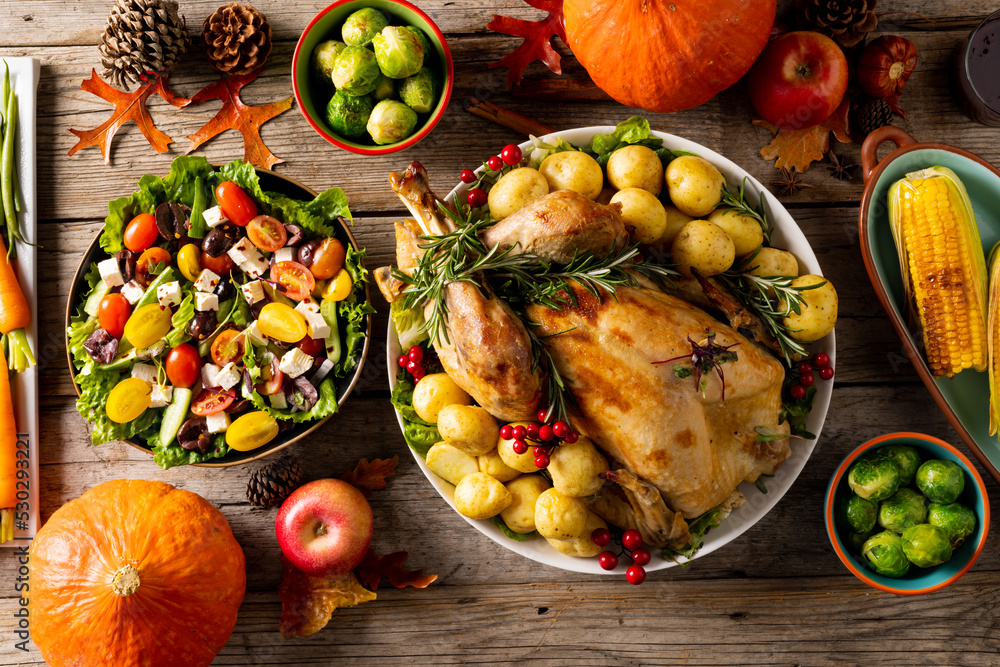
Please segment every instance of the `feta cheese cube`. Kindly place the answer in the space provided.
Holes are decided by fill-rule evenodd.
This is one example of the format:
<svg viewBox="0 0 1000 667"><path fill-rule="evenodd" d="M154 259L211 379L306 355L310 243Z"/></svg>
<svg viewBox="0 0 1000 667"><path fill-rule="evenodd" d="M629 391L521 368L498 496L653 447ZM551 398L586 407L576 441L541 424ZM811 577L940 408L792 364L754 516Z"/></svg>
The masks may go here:
<svg viewBox="0 0 1000 667"><path fill-rule="evenodd" d="M206 417L206 427L210 433L218 433L226 431L229 428L230 424L229 414L224 411L221 411Z"/></svg>
<svg viewBox="0 0 1000 667"><path fill-rule="evenodd" d="M164 407L172 401L172 397L173 387L169 385L154 384L150 395L151 401L150 407L155 408Z"/></svg>
<svg viewBox="0 0 1000 667"><path fill-rule="evenodd" d="M160 285L157 289L157 297L161 306L165 308L181 304L181 292L178 280Z"/></svg>
<svg viewBox="0 0 1000 667"><path fill-rule="evenodd" d="M215 228L229 221L223 214L219 206L214 206L204 211L203 214L204 219L209 228Z"/></svg>
<svg viewBox="0 0 1000 667"><path fill-rule="evenodd" d="M269 269L269 262L262 254L255 249L251 249L246 258L243 262L239 263L241 270L252 278L258 278L263 275Z"/></svg>
<svg viewBox="0 0 1000 667"><path fill-rule="evenodd" d="M227 253L234 263L239 265L247 260L250 256L251 251L257 252L248 239L244 237L230 248Z"/></svg>
<svg viewBox="0 0 1000 667"><path fill-rule="evenodd" d="M281 248L274 253L273 258L275 264L284 261L295 261L296 257L296 249L292 247L286 246Z"/></svg>
<svg viewBox="0 0 1000 667"><path fill-rule="evenodd" d="M254 320L250 324L244 331L247 338L250 342L257 346L263 346L267 344L267 340L259 329L258 321Z"/></svg>
<svg viewBox="0 0 1000 667"><path fill-rule="evenodd" d="M219 304L217 295L200 292L194 294L195 300L195 309L198 311L203 311L218 310Z"/></svg>
<svg viewBox="0 0 1000 667"><path fill-rule="evenodd" d="M214 388L219 386L218 379L218 375L221 370L220 367L212 363L207 363L202 366L201 373L202 383L204 387L210 387Z"/></svg>
<svg viewBox="0 0 1000 667"><path fill-rule="evenodd" d="M196 291L209 293L213 292L220 282L220 276L209 269L203 269L196 280L194 282L194 287Z"/></svg>
<svg viewBox="0 0 1000 667"><path fill-rule="evenodd" d="M118 261L114 258L110 258L98 263L98 267L102 280L109 288L124 285L124 278L119 268Z"/></svg>
<svg viewBox="0 0 1000 667"><path fill-rule="evenodd" d="M240 372L238 371L234 362L230 362L223 366L217 375L216 380L222 389L228 390L237 384L241 378Z"/></svg>
<svg viewBox="0 0 1000 667"><path fill-rule="evenodd" d="M311 378L311 382L315 385L318 385L330 372L334 368L334 363L328 358L323 360L323 361Z"/></svg>
<svg viewBox="0 0 1000 667"><path fill-rule="evenodd" d="M286 352L282 357L279 363L279 369L291 378L297 378L306 372L312 367L313 361L313 357L305 353L300 349L296 347Z"/></svg>
<svg viewBox="0 0 1000 667"><path fill-rule="evenodd" d="M131 376L142 380L150 384L155 384L157 374L156 369L152 364L136 363L132 369Z"/></svg>
<svg viewBox="0 0 1000 667"><path fill-rule="evenodd" d="M253 280L241 286L242 293L248 304L252 305L266 298L262 282L259 280Z"/></svg>
<svg viewBox="0 0 1000 667"><path fill-rule="evenodd" d="M318 339L325 339L331 335L331 329L322 315L310 313L306 317L308 333L311 338Z"/></svg>
<svg viewBox="0 0 1000 667"><path fill-rule="evenodd" d="M308 319L310 314L320 314L320 306L311 297L299 302L294 309Z"/></svg>
<svg viewBox="0 0 1000 667"><path fill-rule="evenodd" d="M285 397L284 392L279 390L277 393L272 394L269 396L270 402L272 407L276 409L287 409L288 405Z"/></svg>
<svg viewBox="0 0 1000 667"><path fill-rule="evenodd" d="M124 297L133 305L141 299L144 293L144 289L137 281L133 280L125 284L122 288L121 292Z"/></svg>

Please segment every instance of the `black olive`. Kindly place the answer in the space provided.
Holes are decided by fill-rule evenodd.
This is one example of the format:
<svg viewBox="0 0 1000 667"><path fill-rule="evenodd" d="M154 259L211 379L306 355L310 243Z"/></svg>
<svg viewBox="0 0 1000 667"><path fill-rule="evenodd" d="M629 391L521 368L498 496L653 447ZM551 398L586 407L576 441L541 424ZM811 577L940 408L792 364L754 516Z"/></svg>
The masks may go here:
<svg viewBox="0 0 1000 667"><path fill-rule="evenodd" d="M315 250L319 247L321 242L317 239L313 239L302 244L299 248L297 254L298 262L307 267L311 267L315 258Z"/></svg>
<svg viewBox="0 0 1000 667"><path fill-rule="evenodd" d="M252 314L255 318L259 318L260 313L264 306L271 302L271 299L265 295L265 298L252 304L250 309Z"/></svg>
<svg viewBox="0 0 1000 667"><path fill-rule="evenodd" d="M130 250L124 249L114 253L114 258L117 262L120 270L126 283L134 279L136 275L137 262L138 256Z"/></svg>
<svg viewBox="0 0 1000 667"><path fill-rule="evenodd" d="M227 276L222 278L214 291L217 296L220 303L228 300L232 298L236 295L236 289L231 279Z"/></svg>
<svg viewBox="0 0 1000 667"><path fill-rule="evenodd" d="M312 408L318 400L318 392L311 382L303 376L300 376L285 387L285 394L287 402L291 405L297 406L301 411L306 411Z"/></svg>
<svg viewBox="0 0 1000 667"><path fill-rule="evenodd" d="M213 257L218 257L232 248L241 237L241 233L238 227L228 223L210 230L202 242L202 251Z"/></svg>
<svg viewBox="0 0 1000 667"><path fill-rule="evenodd" d="M213 333L217 325L216 311L210 310L211 311L196 312L187 326L187 333L197 340L203 340Z"/></svg>
<svg viewBox="0 0 1000 667"><path fill-rule="evenodd" d="M115 338L105 329L99 328L84 342L83 346L91 357L97 362L103 364L110 363L118 353L119 341Z"/></svg>
<svg viewBox="0 0 1000 667"><path fill-rule="evenodd" d="M211 437L208 431L207 424L207 420L203 417L195 417L184 422L178 432L177 437L178 443L184 448L190 450L198 450L203 453L207 452L211 445Z"/></svg>
<svg viewBox="0 0 1000 667"><path fill-rule="evenodd" d="M240 398L236 400L227 407L224 411L230 414L239 414L248 410L252 405L249 400Z"/></svg>
<svg viewBox="0 0 1000 667"><path fill-rule="evenodd" d="M287 235L286 246L296 246L303 241L303 231L299 226L289 223L284 224Z"/></svg>
<svg viewBox="0 0 1000 667"><path fill-rule="evenodd" d="M175 242L182 247L188 240L186 228L187 216L182 207L173 201L163 203L156 207L155 216L156 226L161 236L169 242Z"/></svg>

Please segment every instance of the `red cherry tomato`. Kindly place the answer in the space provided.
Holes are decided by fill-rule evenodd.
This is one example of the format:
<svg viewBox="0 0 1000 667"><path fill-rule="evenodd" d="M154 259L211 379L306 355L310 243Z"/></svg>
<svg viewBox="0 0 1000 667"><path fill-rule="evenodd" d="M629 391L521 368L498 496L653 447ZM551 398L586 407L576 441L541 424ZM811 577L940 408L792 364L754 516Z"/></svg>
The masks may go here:
<svg viewBox="0 0 1000 667"><path fill-rule="evenodd" d="M313 252L313 261L309 268L312 274L316 279L325 280L332 278L340 271L343 266L346 252L342 243L337 238L324 238Z"/></svg>
<svg viewBox="0 0 1000 667"><path fill-rule="evenodd" d="M251 220L247 228L247 235L252 243L261 250L267 252L273 252L284 246L287 240L287 232L283 224L273 217L266 215L258 215Z"/></svg>
<svg viewBox="0 0 1000 667"><path fill-rule="evenodd" d="M228 393L213 389L205 388L193 401L190 409L195 414L199 416L209 416L223 411L234 401L234 397L232 393Z"/></svg>
<svg viewBox="0 0 1000 667"><path fill-rule="evenodd" d="M237 185L230 181L223 181L216 189L216 197L224 215L237 226L245 227L257 214L257 207L253 200Z"/></svg>
<svg viewBox="0 0 1000 667"><path fill-rule="evenodd" d="M227 363L237 361L242 359L245 347L245 337L241 335L236 331L232 329L226 329L219 333L211 345L211 355L214 363L220 366L225 366Z"/></svg>
<svg viewBox="0 0 1000 667"><path fill-rule="evenodd" d="M171 257L169 252L162 248L158 247L150 247L142 253L137 261L136 274L138 280L147 286L152 281L153 276L149 270L155 265L162 265L166 266L170 264Z"/></svg>
<svg viewBox="0 0 1000 667"><path fill-rule="evenodd" d="M272 355L270 365L261 369L261 381L255 384L255 390L260 394L265 396L274 394L281 390L284 376L279 367L279 361L278 357Z"/></svg>
<svg viewBox="0 0 1000 667"><path fill-rule="evenodd" d="M167 376L173 386L188 388L193 385L200 377L201 360L196 348L190 344L184 343L171 349L167 355L165 364Z"/></svg>
<svg viewBox="0 0 1000 667"><path fill-rule="evenodd" d="M307 336L300 341L296 346L308 355L315 357L325 353L325 340L312 338Z"/></svg>
<svg viewBox="0 0 1000 667"><path fill-rule="evenodd" d="M128 224L124 233L124 243L127 248L134 252L141 252L151 247L159 237L159 232L156 224L154 215L150 213L141 213L133 218Z"/></svg>
<svg viewBox="0 0 1000 667"><path fill-rule="evenodd" d="M100 326L116 338L120 339L124 333L125 325L131 315L132 307L126 297L119 293L109 293L101 301L98 308L98 319Z"/></svg>
<svg viewBox="0 0 1000 667"><path fill-rule="evenodd" d="M271 279L285 288L285 295L290 298L299 301L306 299L315 288L315 280L312 273L303 265L294 261L283 261L275 264L271 269L270 273Z"/></svg>
<svg viewBox="0 0 1000 667"><path fill-rule="evenodd" d="M207 253L202 253L201 258L201 262L202 268L210 270L221 276L230 274L235 265L233 261L226 252L217 257L213 257Z"/></svg>

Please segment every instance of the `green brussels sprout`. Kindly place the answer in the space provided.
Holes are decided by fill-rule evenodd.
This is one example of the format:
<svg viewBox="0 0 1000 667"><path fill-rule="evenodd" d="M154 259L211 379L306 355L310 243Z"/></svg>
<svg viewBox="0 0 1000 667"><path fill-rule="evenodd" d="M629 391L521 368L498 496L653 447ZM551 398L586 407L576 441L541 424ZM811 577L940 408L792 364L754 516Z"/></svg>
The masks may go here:
<svg viewBox="0 0 1000 667"><path fill-rule="evenodd" d="M363 8L352 13L345 21L342 28L342 39L347 45L364 46L372 42L373 38L383 30L388 24L387 17L379 10L372 8Z"/></svg>
<svg viewBox="0 0 1000 667"><path fill-rule="evenodd" d="M326 109L326 118L331 127L339 134L348 138L360 137L365 133L367 124L373 108L373 102L369 96L354 96L346 94L341 90L337 90L329 102Z"/></svg>
<svg viewBox="0 0 1000 667"><path fill-rule="evenodd" d="M413 110L401 102L393 100L382 100L376 104L368 120L367 130L375 143L380 145L394 143L402 140L412 134L417 122L417 115Z"/></svg>
<svg viewBox="0 0 1000 667"><path fill-rule="evenodd" d="M436 101L434 76L428 68L422 67L418 73L401 81L399 89L401 99L405 104L418 113L428 113L433 107Z"/></svg>
<svg viewBox="0 0 1000 667"><path fill-rule="evenodd" d="M901 536L902 548L907 559L912 563L923 568L929 567L940 564L950 559L952 555L952 546L948 534L944 529L927 523L912 526L904 530Z"/></svg>
<svg viewBox="0 0 1000 667"><path fill-rule="evenodd" d="M880 454L896 462L900 472L900 486L906 486L913 482L916 472L921 463L921 459L920 455L916 449L907 445L894 444L883 447L878 450Z"/></svg>
<svg viewBox="0 0 1000 667"><path fill-rule="evenodd" d="M903 550L900 536L890 531L884 531L869 538L863 545L861 553L874 571L883 576L898 578L903 576L908 572L910 564Z"/></svg>
<svg viewBox="0 0 1000 667"><path fill-rule="evenodd" d="M312 56L311 63L315 76L328 85L331 83L331 75L337 58L347 45L339 41L333 40L327 40L317 45L313 52Z"/></svg>
<svg viewBox="0 0 1000 667"><path fill-rule="evenodd" d="M414 32L417 36L422 48L424 57L424 64L426 64L432 59L436 52L425 32L421 29L414 26L405 26L410 30Z"/></svg>
<svg viewBox="0 0 1000 667"><path fill-rule="evenodd" d="M419 71L423 64L423 48L417 35L407 27L397 26L387 26L373 40L373 44L378 66L388 78L399 79L414 75Z"/></svg>
<svg viewBox="0 0 1000 667"><path fill-rule="evenodd" d="M971 509L959 503L942 504L936 503L930 503L928 510L927 522L942 529L947 533L953 548L959 547L976 528L976 516Z"/></svg>
<svg viewBox="0 0 1000 667"><path fill-rule="evenodd" d="M371 94L376 101L380 101L385 99L389 99L395 96L396 90L395 80L388 78L380 73L380 75Z"/></svg>
<svg viewBox="0 0 1000 667"><path fill-rule="evenodd" d="M867 534L871 532L875 525L878 513L878 504L855 494L849 496L843 495L838 499L838 521L844 526L857 533Z"/></svg>
<svg viewBox="0 0 1000 667"><path fill-rule="evenodd" d="M335 62L331 77L336 88L349 95L358 96L366 95L373 90L380 74L379 68L374 53L362 46L347 46L342 51Z"/></svg>
<svg viewBox="0 0 1000 667"><path fill-rule="evenodd" d="M890 459L878 456L858 460L852 467L848 475L848 484L857 495L876 502L883 500L895 493L899 485L899 469L895 462Z"/></svg>
<svg viewBox="0 0 1000 667"><path fill-rule="evenodd" d="M925 497L913 490L908 488L900 488L891 496L882 502L878 514L878 522L881 527L894 532L900 533L910 526L925 522L927 517L927 509Z"/></svg>
<svg viewBox="0 0 1000 667"><path fill-rule="evenodd" d="M945 504L954 502L963 491L965 482L964 472L960 465L951 460L928 460L919 467L916 476L916 483L921 492L932 502Z"/></svg>

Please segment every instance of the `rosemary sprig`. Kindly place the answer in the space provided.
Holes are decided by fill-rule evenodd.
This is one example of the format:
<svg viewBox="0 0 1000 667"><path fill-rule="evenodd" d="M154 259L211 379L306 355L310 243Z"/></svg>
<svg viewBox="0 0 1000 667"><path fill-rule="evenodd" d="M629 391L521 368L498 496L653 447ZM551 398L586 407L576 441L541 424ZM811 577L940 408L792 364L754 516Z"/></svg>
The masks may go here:
<svg viewBox="0 0 1000 667"><path fill-rule="evenodd" d="M531 346L533 362L532 368L533 372L538 371L543 357L548 371L547 380L547 389L549 404L545 416L545 422L562 421L570 423L569 416L571 412L575 412L575 402L562 377L544 339L565 333L572 329L540 337L533 329L540 324L530 320L522 313L517 313L525 323Z"/></svg>
<svg viewBox="0 0 1000 667"><path fill-rule="evenodd" d="M740 215L752 218L760 224L768 245L771 240L771 229L764 203L765 199L763 190L759 196L759 207L755 207L746 200L746 191L747 177L744 177L736 194L732 193L727 187L723 188L722 205L730 210L734 210Z"/></svg>

